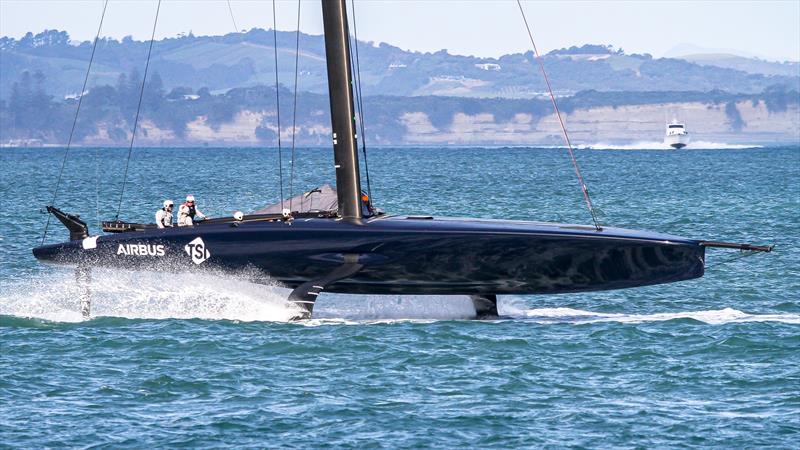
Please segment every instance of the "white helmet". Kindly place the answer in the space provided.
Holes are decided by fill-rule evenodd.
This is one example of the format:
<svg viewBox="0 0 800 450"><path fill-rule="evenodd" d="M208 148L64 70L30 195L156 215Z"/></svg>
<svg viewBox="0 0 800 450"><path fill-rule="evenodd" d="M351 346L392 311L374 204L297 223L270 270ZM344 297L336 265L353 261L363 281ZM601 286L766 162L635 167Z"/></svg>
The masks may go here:
<svg viewBox="0 0 800 450"><path fill-rule="evenodd" d="M165 200L163 203L163 207L165 208L169 207L173 207L174 206L174 202L171 200Z"/></svg>
<svg viewBox="0 0 800 450"><path fill-rule="evenodd" d="M289 218L291 215L291 211L289 208L285 208L282 210L282 214L283 218Z"/></svg>
<svg viewBox="0 0 800 450"><path fill-rule="evenodd" d="M195 200L195 199L193 195L190 194L186 196L186 202L194 202Z"/></svg>
<svg viewBox="0 0 800 450"><path fill-rule="evenodd" d="M244 216L243 212L239 211L236 211L233 215L234 219L237 221L242 221Z"/></svg>

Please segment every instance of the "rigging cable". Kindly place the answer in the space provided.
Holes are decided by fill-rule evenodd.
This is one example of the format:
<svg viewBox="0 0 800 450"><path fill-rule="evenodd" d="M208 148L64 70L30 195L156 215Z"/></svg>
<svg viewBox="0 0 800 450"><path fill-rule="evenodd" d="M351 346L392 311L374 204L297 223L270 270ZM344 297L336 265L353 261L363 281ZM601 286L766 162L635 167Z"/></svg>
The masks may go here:
<svg viewBox="0 0 800 450"><path fill-rule="evenodd" d="M297 129L296 124L297 103L298 85L299 57L300 23L301 1L297 0L297 18L296 39L295 60L293 112L292 129L291 157L290 164L289 209L292 210L293 192L293 187L295 160L296 136ZM301 212L302 210L302 196L301 198Z"/></svg>
<svg viewBox="0 0 800 450"><path fill-rule="evenodd" d="M355 43L356 81L356 93L358 108L358 112L362 149L364 160L365 172L367 184L367 192L370 204L375 204L372 196L371 187L368 164L366 144L366 139L363 116L363 98L361 88L361 80L359 54L358 49L357 26L354 0L351 0L351 7L353 18L354 39Z"/></svg>
<svg viewBox="0 0 800 450"><path fill-rule="evenodd" d="M116 212L115 221L119 220L119 214L121 210L121 206L127 181L127 175L138 124L142 103L149 66L160 9L161 0L158 0L157 9L155 17L148 50L146 63L143 77L140 92L131 139L124 172L122 188L120 194L117 213Z"/></svg>
<svg viewBox="0 0 800 450"><path fill-rule="evenodd" d="M731 256L716 263L709 265L705 265L705 270L714 269L719 266L727 264L733 262L737 260L751 257L763 253L758 251L748 251L744 250L739 252L741 254Z"/></svg>
<svg viewBox="0 0 800 450"><path fill-rule="evenodd" d="M99 151L96 145L94 151L95 173L95 219L97 222L98 228L102 229L102 222L100 218L99 186L100 182L99 159Z"/></svg>
<svg viewBox="0 0 800 450"><path fill-rule="evenodd" d="M282 162L281 133L280 116L279 84L278 67L277 27L276 22L276 1L272 0L273 18L274 57L275 59L275 79L276 101L277 129L278 127L277 138L278 143L279 169L280 195L281 209L284 209L283 183Z"/></svg>
<svg viewBox="0 0 800 450"><path fill-rule="evenodd" d="M80 93L73 122L64 154L56 184L51 205L54 206L60 186L67 158L71 145L76 127L77 121L86 89L97 46L108 4L108 0L105 0L97 32L95 37L89 62L82 88ZM49 226L51 214L48 214L46 224L42 238L42 246L44 244Z"/></svg>
<svg viewBox="0 0 800 450"><path fill-rule="evenodd" d="M595 228L599 231L601 230L592 202L590 198L588 189L581 173L564 123L553 92L549 79L547 75L540 55L537 48L520 0L516 0L530 39L537 60L546 83L553 106L560 125L574 169L579 181L587 207L592 217Z"/></svg>
<svg viewBox="0 0 800 450"><path fill-rule="evenodd" d="M230 0L227 0L227 4L234 29L234 32L237 33L239 32L234 16L231 5Z"/></svg>

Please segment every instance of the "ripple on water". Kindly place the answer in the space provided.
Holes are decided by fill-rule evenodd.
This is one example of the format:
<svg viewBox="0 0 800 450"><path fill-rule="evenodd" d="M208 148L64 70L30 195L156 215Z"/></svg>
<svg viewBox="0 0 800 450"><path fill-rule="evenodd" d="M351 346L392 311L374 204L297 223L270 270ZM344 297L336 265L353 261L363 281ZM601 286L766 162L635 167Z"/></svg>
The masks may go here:
<svg viewBox="0 0 800 450"><path fill-rule="evenodd" d="M0 361L0 443L15 447L394 447L765 447L792 448L800 439L800 351L800 243L797 239L800 178L797 147L684 151L578 150L589 185L607 223L702 238L778 244L774 253L716 266L701 280L638 289L557 296L501 297L502 321L462 321L475 313L467 297L386 297L323 295L311 322L287 324L286 290L268 283L259 273L202 273L178 277L169 273L125 273L99 269L94 278L94 319L82 321L70 272L37 265L30 254L42 217L15 213L49 201L54 149L5 149L0 157L16 169L0 177L5 209L0 209ZM374 197L387 211L448 215L587 222L586 213L562 149L374 149L370 155ZM257 177L241 177L241 167L273 167L274 152L257 149L144 149L132 170L128 220L147 221L165 195L175 198L188 190L200 196L204 211L217 215L257 208L276 200L277 174L262 169ZM94 218L94 164L90 149L77 149L67 168L72 182L59 201L68 210ZM297 186L312 187L333 177L327 152L304 148L298 151ZM125 150L102 150L100 192L116 190ZM194 171L173 171L159 183L144 182L153 173L190 164ZM114 196L100 197L100 211L115 211ZM709 251L709 264L723 261L728 253Z"/></svg>

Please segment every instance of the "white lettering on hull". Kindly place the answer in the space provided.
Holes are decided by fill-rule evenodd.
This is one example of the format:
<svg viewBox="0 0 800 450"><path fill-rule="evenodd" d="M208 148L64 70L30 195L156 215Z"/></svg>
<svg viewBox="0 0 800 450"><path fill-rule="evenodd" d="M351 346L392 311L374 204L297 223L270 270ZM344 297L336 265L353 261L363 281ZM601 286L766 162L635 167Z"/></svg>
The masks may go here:
<svg viewBox="0 0 800 450"><path fill-rule="evenodd" d="M165 255L165 247L161 244L119 244L116 255L137 256L147 256L160 257Z"/></svg>

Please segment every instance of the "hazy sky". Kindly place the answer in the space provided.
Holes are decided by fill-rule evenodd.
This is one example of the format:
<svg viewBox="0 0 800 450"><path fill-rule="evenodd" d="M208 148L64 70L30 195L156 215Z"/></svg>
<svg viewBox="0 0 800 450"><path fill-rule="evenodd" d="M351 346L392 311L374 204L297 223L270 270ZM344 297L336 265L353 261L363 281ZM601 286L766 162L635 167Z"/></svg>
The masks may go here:
<svg viewBox="0 0 800 450"><path fill-rule="evenodd" d="M650 53L657 57L662 56L680 44L690 44L707 49L732 50L773 60L800 60L800 0L780 1L524 1L524 7L541 51L585 43L608 44L623 48L628 53ZM444 48L454 54L492 56L530 50L516 2L511 0L355 0L359 39L389 43L409 50L436 51ZM20 37L28 31L38 32L44 29L68 30L73 39L89 40L94 37L102 8L102 0L0 0L0 35ZM157 37L172 36L191 30L195 35L222 34L234 31L226 0L162 0ZM102 35L120 38L129 34L138 39L149 39L157 0L110 0ZM272 26L272 2L268 0L230 0L238 29L268 28ZM319 35L322 29L320 9L318 0L302 0L301 30ZM278 0L277 5L278 29L294 31L296 22L297 0Z"/></svg>

